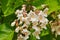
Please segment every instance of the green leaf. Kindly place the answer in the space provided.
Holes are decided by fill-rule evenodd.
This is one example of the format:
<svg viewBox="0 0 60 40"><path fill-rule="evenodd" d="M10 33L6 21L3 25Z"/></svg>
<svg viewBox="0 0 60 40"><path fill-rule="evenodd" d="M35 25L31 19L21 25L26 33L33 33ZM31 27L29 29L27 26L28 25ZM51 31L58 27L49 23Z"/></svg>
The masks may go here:
<svg viewBox="0 0 60 40"><path fill-rule="evenodd" d="M48 0L44 3L48 4L49 8L49 13L53 12L51 11L56 11L60 9L60 7L59 9L60 5L57 4L59 3L58 0Z"/></svg>
<svg viewBox="0 0 60 40"><path fill-rule="evenodd" d="M28 40L36 40L36 37L31 34Z"/></svg>
<svg viewBox="0 0 60 40"><path fill-rule="evenodd" d="M20 6L24 3L23 0L1 0L2 9L5 16L7 16L15 12L15 9L19 7L20 9ZM53 11L59 10L60 8L60 4L59 6L60 1L58 0L36 0L30 3L34 5L38 8L41 8L41 5L44 4L48 4L49 8L49 13L51 13ZM27 4L27 3L26 2L26 4ZM55 5L54 6L54 4L55 4Z"/></svg>
<svg viewBox="0 0 60 40"><path fill-rule="evenodd" d="M40 33L41 38L43 36L45 36L49 34L49 31L47 30L42 30L41 35Z"/></svg>
<svg viewBox="0 0 60 40"><path fill-rule="evenodd" d="M7 27L6 26L5 24L1 24L0 27L0 40L12 40L14 32L15 31L13 31Z"/></svg>
<svg viewBox="0 0 60 40"><path fill-rule="evenodd" d="M60 0L36 0L33 2L33 6L34 5L39 9L41 9L41 5L43 4L47 4L49 7L49 14L54 11L56 11L60 9L60 3L59 5L60 1Z"/></svg>
<svg viewBox="0 0 60 40"><path fill-rule="evenodd" d="M15 19L15 15L13 13L12 15L6 16L3 21L5 23L1 24L0 25L0 40L12 40L14 33L14 27L13 29L10 25L10 21L11 22Z"/></svg>
<svg viewBox="0 0 60 40"><path fill-rule="evenodd" d="M20 0L1 0L2 12L3 10L4 16L7 16L15 12L15 9L22 5L23 1L22 0L18 1Z"/></svg>

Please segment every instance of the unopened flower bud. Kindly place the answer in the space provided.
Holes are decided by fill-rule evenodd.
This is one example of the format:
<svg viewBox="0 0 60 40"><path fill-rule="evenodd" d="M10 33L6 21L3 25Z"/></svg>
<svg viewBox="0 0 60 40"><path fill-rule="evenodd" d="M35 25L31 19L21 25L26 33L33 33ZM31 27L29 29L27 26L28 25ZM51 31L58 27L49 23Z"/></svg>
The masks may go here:
<svg viewBox="0 0 60 40"><path fill-rule="evenodd" d="M18 33L20 29L20 27L17 27L15 30L16 33Z"/></svg>
<svg viewBox="0 0 60 40"><path fill-rule="evenodd" d="M15 25L15 21L11 23L11 26L14 26Z"/></svg>

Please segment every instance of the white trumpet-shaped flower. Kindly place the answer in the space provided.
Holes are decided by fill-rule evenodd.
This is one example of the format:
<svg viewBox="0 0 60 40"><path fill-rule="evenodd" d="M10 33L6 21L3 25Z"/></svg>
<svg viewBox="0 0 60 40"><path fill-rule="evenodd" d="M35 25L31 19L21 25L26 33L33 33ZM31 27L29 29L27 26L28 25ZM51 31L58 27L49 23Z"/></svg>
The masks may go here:
<svg viewBox="0 0 60 40"><path fill-rule="evenodd" d="M43 11L41 9L39 15L42 15L43 17Z"/></svg>
<svg viewBox="0 0 60 40"><path fill-rule="evenodd" d="M31 17L31 15L33 12L31 9L28 15L27 13L28 18L29 17Z"/></svg>
<svg viewBox="0 0 60 40"><path fill-rule="evenodd" d="M30 33L27 29L23 29L21 32L23 35L24 33L23 39L26 40L29 38Z"/></svg>
<svg viewBox="0 0 60 40"><path fill-rule="evenodd" d="M29 19L28 21L28 17L22 17L22 21L26 22L24 23L28 25L29 23L30 25Z"/></svg>
<svg viewBox="0 0 60 40"><path fill-rule="evenodd" d="M56 31L56 23L52 23L51 26L51 30L52 32Z"/></svg>
<svg viewBox="0 0 60 40"><path fill-rule="evenodd" d="M16 10L15 14L17 15L18 19L19 20L21 16L24 16L22 14L23 10Z"/></svg>
<svg viewBox="0 0 60 40"><path fill-rule="evenodd" d="M30 37L28 36L26 36L25 35L24 40L26 40Z"/></svg>
<svg viewBox="0 0 60 40"><path fill-rule="evenodd" d="M33 27L34 26L37 26L38 25L38 21L36 21L32 22Z"/></svg>
<svg viewBox="0 0 60 40"><path fill-rule="evenodd" d="M43 12L45 14L42 14L46 17L49 15L47 14L49 9L47 8L45 8Z"/></svg>
<svg viewBox="0 0 60 40"><path fill-rule="evenodd" d="M29 36L25 36L24 38L24 36L20 34L20 36L18 36L17 40L26 40L30 37Z"/></svg>
<svg viewBox="0 0 60 40"><path fill-rule="evenodd" d="M41 15L40 15L38 20L42 23L46 23L47 24L48 23L48 19Z"/></svg>
<svg viewBox="0 0 60 40"><path fill-rule="evenodd" d="M38 20L42 23L44 23L44 17L41 15L40 15Z"/></svg>
<svg viewBox="0 0 60 40"><path fill-rule="evenodd" d="M35 14L31 9L28 15L29 16L32 18L36 17L35 16Z"/></svg>
<svg viewBox="0 0 60 40"><path fill-rule="evenodd" d="M30 34L30 33L27 29L23 29L22 33L26 35L25 36L31 35Z"/></svg>
<svg viewBox="0 0 60 40"><path fill-rule="evenodd" d="M18 40L24 40L22 35L20 34L17 39Z"/></svg>
<svg viewBox="0 0 60 40"><path fill-rule="evenodd" d="M25 11L25 7L23 7L22 10Z"/></svg>
<svg viewBox="0 0 60 40"><path fill-rule="evenodd" d="M40 31L40 28L36 26L32 26L33 29L35 29L35 31Z"/></svg>
<svg viewBox="0 0 60 40"><path fill-rule="evenodd" d="M45 19L44 22L46 24L48 24L48 19L47 18L43 18Z"/></svg>
<svg viewBox="0 0 60 40"><path fill-rule="evenodd" d="M29 25L25 24L21 27L24 28L24 27L28 28L28 26Z"/></svg>
<svg viewBox="0 0 60 40"><path fill-rule="evenodd" d="M60 35L60 26L57 26L56 31L57 35Z"/></svg>
<svg viewBox="0 0 60 40"><path fill-rule="evenodd" d="M50 9L46 8L45 8L43 12L46 13L48 13L46 12Z"/></svg>
<svg viewBox="0 0 60 40"><path fill-rule="evenodd" d="M33 22L38 20L36 19L38 18L34 18L36 17L35 13L31 10L28 15L28 17L31 19L29 20Z"/></svg>
<svg viewBox="0 0 60 40"><path fill-rule="evenodd" d="M18 16L17 14L18 20L23 16L22 14L18 14Z"/></svg>
<svg viewBox="0 0 60 40"><path fill-rule="evenodd" d="M34 22L38 20L35 18L31 18L30 22L31 21Z"/></svg>
<svg viewBox="0 0 60 40"><path fill-rule="evenodd" d="M22 5L22 10L25 11L26 11L26 5L24 5L26 4Z"/></svg>
<svg viewBox="0 0 60 40"><path fill-rule="evenodd" d="M35 14L35 13L32 13L31 16L31 21L33 22L38 21L38 16L40 16Z"/></svg>
<svg viewBox="0 0 60 40"><path fill-rule="evenodd" d="M21 13L20 12L19 8L18 10L16 10L15 14Z"/></svg>
<svg viewBox="0 0 60 40"><path fill-rule="evenodd" d="M40 32L39 31L35 31L34 33L33 31L33 36L37 37L36 38L36 39L40 39L40 35L39 37Z"/></svg>
<svg viewBox="0 0 60 40"><path fill-rule="evenodd" d="M47 24L43 23L39 26L41 26L41 28L47 29L46 25Z"/></svg>

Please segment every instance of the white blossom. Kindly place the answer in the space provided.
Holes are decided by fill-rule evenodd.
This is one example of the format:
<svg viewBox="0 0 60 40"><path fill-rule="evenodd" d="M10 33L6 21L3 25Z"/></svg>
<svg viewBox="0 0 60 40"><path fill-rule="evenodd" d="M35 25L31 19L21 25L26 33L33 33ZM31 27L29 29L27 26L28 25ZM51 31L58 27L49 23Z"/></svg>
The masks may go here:
<svg viewBox="0 0 60 40"><path fill-rule="evenodd" d="M35 31L33 34L34 37L35 35L36 39L40 39L40 35L39 37L40 32L39 31Z"/></svg>
<svg viewBox="0 0 60 40"><path fill-rule="evenodd" d="M57 35L60 35L60 26L57 26L56 31Z"/></svg>
<svg viewBox="0 0 60 40"><path fill-rule="evenodd" d="M15 14L16 13L19 21L20 17L24 16L22 14L23 10L16 10Z"/></svg>
<svg viewBox="0 0 60 40"><path fill-rule="evenodd" d="M22 17L22 21L26 22L24 23L28 25L29 23L30 25L29 19L28 21L28 17Z"/></svg>
<svg viewBox="0 0 60 40"><path fill-rule="evenodd" d="M20 12L19 8L18 10L16 10L15 14L21 13Z"/></svg>
<svg viewBox="0 0 60 40"><path fill-rule="evenodd" d="M33 29L35 29L35 31L39 31L40 33L40 28L36 26L32 26Z"/></svg>
<svg viewBox="0 0 60 40"><path fill-rule="evenodd" d="M44 23L47 24L48 24L48 20L49 19L45 18Z"/></svg>
<svg viewBox="0 0 60 40"><path fill-rule="evenodd" d="M16 27L15 32L19 34L17 40L27 40L28 39L30 34L31 34L31 32L29 31L30 29L29 25L30 25L30 23L32 23L31 29L33 29L36 30L32 33L34 37L35 35L36 39L40 39L40 36L39 35L40 35L40 33L44 27L44 29L47 29L46 25L48 24L48 19L46 18L47 17L47 14L49 9L47 8L44 9L44 11L41 10L36 10L36 7L35 6L32 6L34 11L30 10L30 12L28 14L26 10L26 5L22 5L22 9L21 10L16 10L15 14L17 15L17 22L16 22L19 25ZM58 34L58 31L56 30L56 28L51 27L53 31L56 31L57 34ZM11 23L11 26L14 26L15 25L15 21ZM46 5L42 5L42 7L45 7ZM23 23L23 25L21 25ZM19 33L19 32L21 32ZM29 30L28 29L29 29Z"/></svg>
<svg viewBox="0 0 60 40"><path fill-rule="evenodd" d="M56 29L55 28L51 28L51 30L53 33Z"/></svg>
<svg viewBox="0 0 60 40"><path fill-rule="evenodd" d="M32 24L33 26L37 26L38 25L38 21L33 21Z"/></svg>
<svg viewBox="0 0 60 40"><path fill-rule="evenodd" d="M30 37L28 36L26 36L25 35L24 40L26 40Z"/></svg>
<svg viewBox="0 0 60 40"><path fill-rule="evenodd" d="M23 16L22 14L18 14L18 16L17 14L18 20Z"/></svg>
<svg viewBox="0 0 60 40"><path fill-rule="evenodd" d="M59 20L60 18L60 13L58 16Z"/></svg>
<svg viewBox="0 0 60 40"><path fill-rule="evenodd" d="M26 35L25 36L31 35L30 34L30 33L27 29L23 29L22 33Z"/></svg>
<svg viewBox="0 0 60 40"><path fill-rule="evenodd" d="M20 34L17 39L18 40L25 40L23 39L24 37Z"/></svg>
<svg viewBox="0 0 60 40"><path fill-rule="evenodd" d="M23 21L20 21L19 25L23 23Z"/></svg>
<svg viewBox="0 0 60 40"><path fill-rule="evenodd" d="M25 11L25 7L24 7L21 9Z"/></svg>
<svg viewBox="0 0 60 40"><path fill-rule="evenodd" d="M11 23L11 26L15 26L15 21Z"/></svg>
<svg viewBox="0 0 60 40"><path fill-rule="evenodd" d="M56 31L56 27L55 23L52 23L51 26L51 30L52 32Z"/></svg>
<svg viewBox="0 0 60 40"><path fill-rule="evenodd" d="M26 16L31 17L31 15L33 12L34 11L30 10L29 14Z"/></svg>
<svg viewBox="0 0 60 40"><path fill-rule="evenodd" d="M45 4L41 5L41 7L43 8L47 5Z"/></svg>
<svg viewBox="0 0 60 40"><path fill-rule="evenodd" d="M44 23L45 18L43 17L45 16L40 15L38 20L42 23Z"/></svg>
<svg viewBox="0 0 60 40"><path fill-rule="evenodd" d="M47 24L43 23L39 26L41 26L41 28L47 29L46 25Z"/></svg>
<svg viewBox="0 0 60 40"><path fill-rule="evenodd" d="M25 24L21 27L24 28L24 27L28 28L28 25Z"/></svg>
<svg viewBox="0 0 60 40"><path fill-rule="evenodd" d="M24 38L24 36L20 34L20 37L19 35L17 40L26 40L30 37L29 36L25 36Z"/></svg>
<svg viewBox="0 0 60 40"><path fill-rule="evenodd" d="M48 19L41 15L40 15L38 20L42 23L46 23L47 24L48 23Z"/></svg>
<svg viewBox="0 0 60 40"><path fill-rule="evenodd" d="M22 10L25 11L26 11L26 5L22 5Z"/></svg>
<svg viewBox="0 0 60 40"><path fill-rule="evenodd" d="M39 15L43 15L43 11L41 9Z"/></svg>
<svg viewBox="0 0 60 40"><path fill-rule="evenodd" d="M19 25L15 30L16 33L18 33L20 29Z"/></svg>
<svg viewBox="0 0 60 40"><path fill-rule="evenodd" d="M31 20L32 22L33 23L38 21L37 18L31 18L30 22Z"/></svg>
<svg viewBox="0 0 60 40"><path fill-rule="evenodd" d="M50 9L46 8L45 8L43 12L45 14L43 14L46 18L48 14L48 10Z"/></svg>
<svg viewBox="0 0 60 40"><path fill-rule="evenodd" d="M34 6L32 6L34 11L36 10L36 7Z"/></svg>
<svg viewBox="0 0 60 40"><path fill-rule="evenodd" d="M25 35L23 38L25 40L27 40L29 38L30 32L26 29L24 29L20 32Z"/></svg>

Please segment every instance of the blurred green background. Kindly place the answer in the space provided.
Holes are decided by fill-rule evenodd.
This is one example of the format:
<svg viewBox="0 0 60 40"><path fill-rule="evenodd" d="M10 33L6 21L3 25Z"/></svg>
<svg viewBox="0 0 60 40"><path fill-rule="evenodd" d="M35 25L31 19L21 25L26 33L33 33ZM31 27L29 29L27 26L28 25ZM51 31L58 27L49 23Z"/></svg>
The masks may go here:
<svg viewBox="0 0 60 40"><path fill-rule="evenodd" d="M21 9L22 4L25 4L30 5L28 4L32 5L36 6L37 9L41 9L41 5L43 4L47 4L49 7L49 13L48 14L52 13L51 12L60 10L60 0L32 0L28 3L28 2L25 1L27 0L0 0L0 40L16 40L17 36L17 32L16 34L14 31L15 28L10 26L11 23L16 17L15 13L14 15L15 10L20 9ZM47 26L48 29L47 30L43 30L41 34L40 35L41 39L39 40L56 40L54 39L52 38L55 38L54 35L51 34L51 31L49 23ZM30 35L30 38L27 40L37 40L34 36ZM60 40L60 36L59 35L56 39L57 40Z"/></svg>

